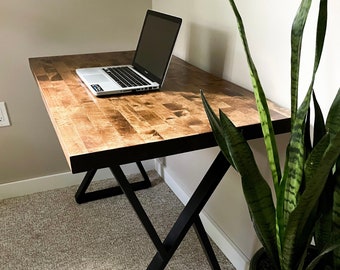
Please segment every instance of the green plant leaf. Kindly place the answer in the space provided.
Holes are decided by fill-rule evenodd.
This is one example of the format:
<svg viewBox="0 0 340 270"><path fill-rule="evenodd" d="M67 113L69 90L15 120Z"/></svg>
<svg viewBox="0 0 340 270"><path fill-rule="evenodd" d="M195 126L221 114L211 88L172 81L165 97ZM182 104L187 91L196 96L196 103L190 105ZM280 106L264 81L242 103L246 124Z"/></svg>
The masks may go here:
<svg viewBox="0 0 340 270"><path fill-rule="evenodd" d="M285 165L284 181L285 185L285 191L281 194L285 199L278 199L284 203L283 210L277 213L284 215L279 217L280 225L279 223L281 239L284 233L290 214L295 208L297 204L299 196L298 191L299 193L303 175L304 159L305 151L304 147L305 139L304 135L306 119L310 104L310 96L312 92L313 79L308 91L299 109L297 109L298 99L298 89L299 79L300 63L301 49L304 29L310 8L311 4L311 0L302 0L296 15L294 19L291 31L291 118L292 124L291 139L288 147L287 156L287 161Z"/></svg>
<svg viewBox="0 0 340 270"><path fill-rule="evenodd" d="M332 231L333 237L340 237L340 156L338 156L336 165L335 170L333 175L335 187L334 189L333 198L334 203L333 204L333 226ZM335 139L340 132L340 89L339 89L335 98L331 106L327 117L326 124L326 128L330 135L331 140L336 140ZM334 265L335 269L340 268L340 248L337 248L333 253Z"/></svg>
<svg viewBox="0 0 340 270"><path fill-rule="evenodd" d="M207 116L214 135L215 139L217 143L221 149L224 155L230 164L235 168L235 163L234 165L233 160L228 151L228 147L227 146L223 135L223 131L220 122L220 120L215 113L209 104L204 94L203 90L201 90L201 97L205 111Z"/></svg>
<svg viewBox="0 0 340 270"><path fill-rule="evenodd" d="M315 213L311 213L315 215L318 214L319 218L316 224L314 236L314 240L318 249L321 250L330 240L331 233L332 229L332 201L328 198L332 198L333 186L331 182L331 173L326 183L325 188L320 196L318 207L315 207ZM326 129L324 120L322 112L318 102L314 90L313 93L314 116L313 135L313 145L317 144L326 133ZM305 140L306 150L306 155L307 157L310 153L313 147L311 142L307 148L307 142ZM308 120L306 127L306 131L310 129L310 123ZM309 142L311 139L309 136ZM309 184L305 183L307 185Z"/></svg>
<svg viewBox="0 0 340 270"><path fill-rule="evenodd" d="M323 136L324 136L326 132L326 128L325 123L322 112L316 97L314 91L313 92L313 100L315 116L314 117L314 126L313 139L313 143L314 145L318 143Z"/></svg>
<svg viewBox="0 0 340 270"><path fill-rule="evenodd" d="M340 154L340 133L338 133L331 138L330 134L328 132L313 149L309 157L306 162L305 174L308 184L300 199L299 203L295 209L291 214L286 229L284 245L285 262L288 269L294 265L301 255L301 251L309 245L316 217L311 214L314 210L324 186L327 180L329 173L334 165Z"/></svg>
<svg viewBox="0 0 340 270"><path fill-rule="evenodd" d="M289 153L287 167L284 168L289 172L284 176L288 177L285 179L284 206L282 213L283 213L283 229L284 231L290 215L290 214L295 208L299 199L299 193L303 177L303 171L305 159L305 144L303 131L306 129L306 116L310 106L310 101L316 74L322 53L327 22L327 0L320 0L319 12L317 29L314 67L310 85L304 100L298 110L294 112L297 100L293 100L297 97L299 68L301 46L304 28L311 4L311 0L302 0L301 4L294 20L292 28L291 44L292 50L291 69L292 87L291 91L292 105L292 134L289 146Z"/></svg>
<svg viewBox="0 0 340 270"><path fill-rule="evenodd" d="M240 173L242 181L243 192L247 202L250 213L254 226L259 238L271 259L279 266L279 261L276 240L276 224L275 220L276 216L271 190L268 184L261 174L259 170L251 150L247 142L244 138L241 133L224 113L220 110L220 117L223 133L229 153L232 158L236 168Z"/></svg>
<svg viewBox="0 0 340 270"><path fill-rule="evenodd" d="M281 230L282 235L283 234L289 218L290 214L295 208L297 204L299 197L299 192L303 176L304 160L305 155L304 142L304 133L306 122L305 122L307 114L309 107L312 89L309 89L307 94L297 113L297 115L291 130L291 137L287 152L287 161L285 167L284 181L285 185L282 195L284 198L283 202L284 202L282 214L283 214L283 217L279 219L284 223L280 225Z"/></svg>
<svg viewBox="0 0 340 270"><path fill-rule="evenodd" d="M332 237L333 217L333 195L335 186L334 183L334 176L330 173L327 180L324 188L320 196L318 206L314 208L317 209L319 218L316 224L315 231L314 235L315 245L320 252L323 249L327 243L329 243Z"/></svg>
<svg viewBox="0 0 340 270"><path fill-rule="evenodd" d="M291 30L291 115L292 125L294 123L298 106L298 97L300 62L303 33L309 11L311 4L312 0L302 0L302 1L295 17L293 23Z"/></svg>
<svg viewBox="0 0 340 270"><path fill-rule="evenodd" d="M307 265L306 270L310 270L317 269L316 267L317 267L319 262L323 257L337 248L339 248L340 244L339 243L337 244L329 244L322 250L318 256L317 256ZM331 268L334 269L338 269L336 268Z"/></svg>
<svg viewBox="0 0 340 270"><path fill-rule="evenodd" d="M316 44L315 55L314 70L314 74L315 74L318 68L320 61L323 49L325 37L326 29L327 29L327 25L328 11L327 13L328 5L328 0L320 0L319 9L318 19L317 28Z"/></svg>
<svg viewBox="0 0 340 270"><path fill-rule="evenodd" d="M339 126L340 120L340 89L339 89L333 101L328 114L326 122L326 128L329 133L330 133L331 137L335 135L339 132L340 128L340 124Z"/></svg>
<svg viewBox="0 0 340 270"><path fill-rule="evenodd" d="M216 116L208 102L202 90L201 95L206 112L216 140L222 152L230 163L241 175L243 189L253 223L259 238L263 245L274 262L279 263L276 242L275 209L271 194L271 191L267 183L259 171L252 152L249 146L241 133L233 124L224 113L220 110L220 119Z"/></svg>
<svg viewBox="0 0 340 270"><path fill-rule="evenodd" d="M275 217L275 208L267 213L267 207L271 208L273 203L269 187L259 171L249 146L236 128L225 114L221 110L219 119L206 101L205 107L218 143L230 162L241 174L243 190L246 198L255 229L268 254L276 263L279 256L281 269L302 269L307 248L311 240L316 222L319 216L319 199L325 185L329 183L328 177L335 162L339 158L340 138L338 130L340 113L337 98L328 116L325 129L322 114L313 90L315 78L322 54L327 24L327 0L320 0L313 71L311 81L304 99L298 108L298 98L301 50L304 30L312 0L302 0L294 20L291 33L291 139L287 148L283 177L281 173L273 128L266 98L255 66L251 56L241 16L233 0L229 0L237 20L239 33L242 40L248 63L252 83L263 134L277 199L276 224L270 225L273 219L271 215L273 211ZM310 142L310 106L312 93L314 101L315 117L313 140L313 146ZM332 213L339 214L339 208ZM268 214L269 218L264 217L264 213ZM308 142L311 147L306 147ZM273 236L276 230L276 238ZM276 225L276 229L272 228Z"/></svg>
<svg viewBox="0 0 340 270"><path fill-rule="evenodd" d="M259 113L261 125L262 130L267 153L268 160L270 167L272 175L275 191L278 192L279 182L281 178L281 171L279 158L275 136L270 114L266 98L258 75L257 70L252 59L248 44L244 27L242 19L236 6L234 0L229 0L238 23L238 27L240 36L242 40L248 63L253 88L256 101L257 108Z"/></svg>
<svg viewBox="0 0 340 270"><path fill-rule="evenodd" d="M333 229L333 233L332 237L336 239L340 237L340 157L338 157L334 173L335 188L334 189L333 206L332 221ZM333 260L335 270L340 268L340 248L338 248L334 250L333 255L334 253ZM332 241L335 242L335 240Z"/></svg>
<svg viewBox="0 0 340 270"><path fill-rule="evenodd" d="M328 114L326 125L327 132L319 142L314 147L306 161L305 166L306 189L301 196L299 203L294 211L291 213L285 234L284 249L287 257L286 261L290 268L294 263L294 257L297 261L302 250L309 245L311 236L313 231L313 226L316 220L316 216L312 214L326 183L330 173L335 163L339 159L340 149L340 127L338 123L340 122L340 90L339 90L332 104Z"/></svg>

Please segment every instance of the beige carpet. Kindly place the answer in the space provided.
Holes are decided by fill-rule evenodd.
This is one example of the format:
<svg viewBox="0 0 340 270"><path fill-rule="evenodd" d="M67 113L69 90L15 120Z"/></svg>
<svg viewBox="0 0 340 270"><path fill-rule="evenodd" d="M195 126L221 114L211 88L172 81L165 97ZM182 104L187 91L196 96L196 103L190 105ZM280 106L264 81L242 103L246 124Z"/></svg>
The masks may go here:
<svg viewBox="0 0 340 270"><path fill-rule="evenodd" d="M74 193L78 187L69 187L0 201L0 270L29 269L39 270L72 269L82 270L93 269L100 270L104 269L123 270L145 270L156 251L153 245L129 203L124 195L113 197L79 205L74 201ZM150 189L137 192L138 196L161 238L165 237L183 207L180 202L155 172L148 172L153 185ZM210 269L205 256L193 229L191 229L172 259L166 269L187 270ZM234 269L221 252L214 246L222 269ZM91 188L112 185L113 180L107 180L94 183ZM132 181L140 176L133 176Z"/></svg>

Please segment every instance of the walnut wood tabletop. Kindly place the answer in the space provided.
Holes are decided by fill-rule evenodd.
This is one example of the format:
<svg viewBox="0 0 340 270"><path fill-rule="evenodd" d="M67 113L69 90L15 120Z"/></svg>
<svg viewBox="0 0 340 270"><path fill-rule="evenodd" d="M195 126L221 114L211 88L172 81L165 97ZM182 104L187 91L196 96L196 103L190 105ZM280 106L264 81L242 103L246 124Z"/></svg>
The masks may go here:
<svg viewBox="0 0 340 270"><path fill-rule="evenodd" d="M115 162L121 164L200 149L216 145L200 99L200 88L204 91L212 107L216 109L220 108L230 116L235 125L242 127L248 131L244 134L249 138L261 137L258 116L252 93L227 81L214 76L195 67L176 57L173 57L163 86L160 91L99 98L93 96L82 83L75 72L75 68L131 63L134 52L115 52L107 53L33 58L29 59L30 67L37 82L46 107L57 134L73 174L95 168L103 168L111 165ZM274 120L277 133L286 132L289 119L287 111L270 103L271 113Z"/></svg>

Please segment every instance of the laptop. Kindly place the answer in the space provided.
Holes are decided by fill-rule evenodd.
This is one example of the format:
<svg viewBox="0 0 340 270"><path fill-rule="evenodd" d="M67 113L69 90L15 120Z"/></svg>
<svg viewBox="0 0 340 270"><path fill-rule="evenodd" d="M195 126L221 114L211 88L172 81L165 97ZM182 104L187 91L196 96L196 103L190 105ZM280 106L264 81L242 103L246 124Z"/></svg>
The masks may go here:
<svg viewBox="0 0 340 270"><path fill-rule="evenodd" d="M155 90L160 89L165 78L172 54L182 21L183 19L151 10L148 10L144 21L132 64L126 65L86 68L75 69L77 74L94 96L101 96Z"/></svg>

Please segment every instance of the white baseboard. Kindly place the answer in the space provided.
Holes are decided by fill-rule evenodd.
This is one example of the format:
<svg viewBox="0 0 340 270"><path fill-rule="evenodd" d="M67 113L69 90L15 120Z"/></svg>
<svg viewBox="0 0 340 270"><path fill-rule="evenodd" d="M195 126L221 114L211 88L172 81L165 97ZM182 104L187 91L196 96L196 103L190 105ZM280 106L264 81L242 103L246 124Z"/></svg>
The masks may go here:
<svg viewBox="0 0 340 270"><path fill-rule="evenodd" d="M34 193L75 185L79 185L84 177L85 173L73 174L71 172L59 173L61 174L50 175L24 180L2 184L0 186L0 199L4 199L14 197L22 196ZM99 169L94 177L94 181L112 178L112 174L109 169ZM129 164L121 166L126 175L134 174L139 172L137 166L134 164ZM149 160L147 161L143 161L143 165L146 171L154 169L154 160Z"/></svg>
<svg viewBox="0 0 340 270"><path fill-rule="evenodd" d="M226 256L236 269L241 270L245 270L249 269L249 260L244 254L233 242L227 235L214 221L207 213L203 210L200 215L203 224L208 234L214 242ZM158 173L164 180L170 188L176 195L180 199L183 204L187 203L190 197L190 195L185 192L167 172L166 168L162 165L161 161L156 159L155 162L155 168Z"/></svg>

